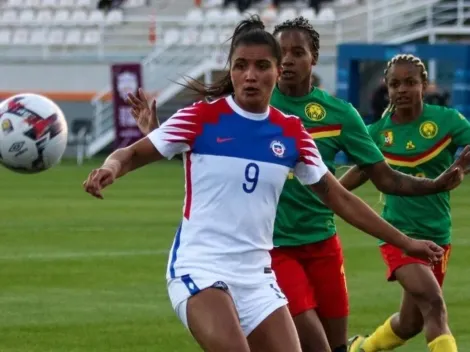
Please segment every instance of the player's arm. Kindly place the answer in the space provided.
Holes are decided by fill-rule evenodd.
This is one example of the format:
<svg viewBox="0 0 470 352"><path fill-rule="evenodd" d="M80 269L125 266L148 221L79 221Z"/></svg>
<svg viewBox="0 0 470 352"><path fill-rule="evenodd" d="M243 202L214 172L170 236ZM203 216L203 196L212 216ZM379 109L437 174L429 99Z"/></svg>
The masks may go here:
<svg viewBox="0 0 470 352"><path fill-rule="evenodd" d="M340 183L348 190L353 190L362 185L370 179L373 182L377 189L384 193L389 194L405 196L416 196L432 194L445 191L448 184L439 183L439 178L434 180L430 179L411 176L392 169L386 162L380 162L375 164L361 167L355 166L346 172L340 179Z"/></svg>
<svg viewBox="0 0 470 352"><path fill-rule="evenodd" d="M106 160L101 168L92 171L83 185L85 189L85 191L98 198L102 199L103 197L101 193L102 189L113 183L115 179L121 177L129 172L152 162L165 158L171 159L176 155L190 151L196 135L196 130L198 127L197 118L199 110L199 106L193 106L180 110L171 117L157 129L153 130L148 136L143 138L127 148L121 148L112 153Z"/></svg>
<svg viewBox="0 0 470 352"><path fill-rule="evenodd" d="M451 132L453 144L457 146L466 146L470 145L470 123L468 119L456 110L454 110L453 116L449 119L452 124ZM470 172L469 164L465 166L466 173Z"/></svg>
<svg viewBox="0 0 470 352"><path fill-rule="evenodd" d="M162 154L158 151L148 137L144 137L130 146L125 148L120 148L115 151L106 159L101 168L109 169L113 172L114 178L119 178L130 172L148 164L152 162L157 161L163 158Z"/></svg>
<svg viewBox="0 0 470 352"><path fill-rule="evenodd" d="M392 169L385 161L378 147L383 144L384 141L377 123L370 126L368 131L358 115L350 114L350 118L347 120L348 128L341 140L344 148L350 156L358 165L353 167L340 178L340 182L347 190L352 190L362 185L369 179L373 182L377 189L384 193L389 194L405 196L422 196L451 190L459 185L463 175L463 171L457 167L461 164L468 163L463 155L455 164L434 180L425 178L411 176Z"/></svg>
<svg viewBox="0 0 470 352"><path fill-rule="evenodd" d="M442 255L442 252L439 247L431 242L423 243L412 239L402 233L380 217L378 214L359 198L344 188L329 171L317 182L309 187L317 194L324 203L340 217L353 226L371 235L403 250L410 255L411 255L434 261L439 260Z"/></svg>
<svg viewBox="0 0 470 352"><path fill-rule="evenodd" d="M357 165L355 165L352 167L346 172L342 175L339 181L344 188L351 191L361 186L369 180L369 178L366 173L361 170Z"/></svg>

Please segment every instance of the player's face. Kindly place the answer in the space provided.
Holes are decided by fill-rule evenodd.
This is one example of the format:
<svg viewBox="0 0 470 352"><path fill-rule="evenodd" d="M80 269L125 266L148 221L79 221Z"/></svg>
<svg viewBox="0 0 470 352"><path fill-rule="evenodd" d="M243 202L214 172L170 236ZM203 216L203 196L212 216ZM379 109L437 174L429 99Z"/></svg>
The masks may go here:
<svg viewBox="0 0 470 352"><path fill-rule="evenodd" d="M389 70L387 77L387 86L390 100L392 104L399 108L411 108L421 104L423 96L423 91L425 85L421 78L421 73L420 68L413 64L407 63L400 63L398 64L394 64Z"/></svg>
<svg viewBox="0 0 470 352"><path fill-rule="evenodd" d="M256 113L266 111L270 101L271 95L280 74L280 69L271 49L268 45L240 45L234 51L232 55L230 72L235 94L235 101L245 110Z"/></svg>
<svg viewBox="0 0 470 352"><path fill-rule="evenodd" d="M310 80L312 66L316 64L311 51L310 42L307 34L299 30L285 30L277 34L277 39L280 45L282 52L282 70L280 82L285 84L296 85L306 80Z"/></svg>

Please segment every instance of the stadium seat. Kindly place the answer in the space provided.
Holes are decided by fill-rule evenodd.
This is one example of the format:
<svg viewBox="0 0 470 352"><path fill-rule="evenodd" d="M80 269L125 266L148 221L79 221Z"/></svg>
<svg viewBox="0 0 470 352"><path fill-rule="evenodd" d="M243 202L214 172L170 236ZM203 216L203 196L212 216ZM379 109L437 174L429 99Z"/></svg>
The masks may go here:
<svg viewBox="0 0 470 352"><path fill-rule="evenodd" d="M6 7L9 8L17 8L19 9L24 8L23 1L21 0L8 0L6 4Z"/></svg>
<svg viewBox="0 0 470 352"><path fill-rule="evenodd" d="M47 32L45 29L41 28L42 29L35 29L31 31L30 40L29 39L29 44L34 45L41 45L47 42Z"/></svg>
<svg viewBox="0 0 470 352"><path fill-rule="evenodd" d="M81 26L88 24L88 13L83 10L79 9L72 12L70 16L70 20L69 21L71 26L76 25L74 24L83 25Z"/></svg>
<svg viewBox="0 0 470 352"><path fill-rule="evenodd" d="M244 18L246 18L252 15L260 15L260 10L258 8L254 7L248 9L240 15Z"/></svg>
<svg viewBox="0 0 470 352"><path fill-rule="evenodd" d="M64 8L73 8L75 5L75 1L73 0L59 0L59 6L57 7Z"/></svg>
<svg viewBox="0 0 470 352"><path fill-rule="evenodd" d="M55 13L54 18L53 20L55 24L60 25L65 25L69 24L69 18L70 14L69 11L68 11L64 9L60 9Z"/></svg>
<svg viewBox="0 0 470 352"><path fill-rule="evenodd" d="M203 13L201 9L199 8L191 8L188 12L186 16L186 19L187 21L202 22L204 19Z"/></svg>
<svg viewBox="0 0 470 352"><path fill-rule="evenodd" d="M281 10L279 16L279 22L283 22L287 20L290 20L296 17L297 17L297 12L295 8L285 8Z"/></svg>
<svg viewBox="0 0 470 352"><path fill-rule="evenodd" d="M15 24L18 22L18 18L17 13L15 10L7 10L3 12L1 16L1 22L4 24Z"/></svg>
<svg viewBox="0 0 470 352"><path fill-rule="evenodd" d="M65 40L65 44L70 45L76 45L80 44L81 40L81 31L78 29L70 29L66 34Z"/></svg>
<svg viewBox="0 0 470 352"><path fill-rule="evenodd" d="M105 23L105 16L103 11L98 10L95 10L91 11L88 17L88 24L90 25L97 26Z"/></svg>
<svg viewBox="0 0 470 352"><path fill-rule="evenodd" d="M37 13L36 21L40 23L41 24L48 24L52 22L53 20L53 14L51 10L42 10Z"/></svg>
<svg viewBox="0 0 470 352"><path fill-rule="evenodd" d="M300 11L299 16L302 16L312 22L316 20L316 15L313 9L311 8L305 8Z"/></svg>
<svg viewBox="0 0 470 352"><path fill-rule="evenodd" d="M59 2L56 0L42 0L41 5L42 8L49 8L54 9L58 7L59 7Z"/></svg>
<svg viewBox="0 0 470 352"><path fill-rule="evenodd" d="M199 38L199 33L197 29L198 28L188 28L183 31L182 36L181 44L185 46L195 45L198 42Z"/></svg>
<svg viewBox="0 0 470 352"><path fill-rule="evenodd" d="M175 28L172 28L164 31L163 39L164 45L169 46L170 46L178 42L180 38L180 32L179 30Z"/></svg>
<svg viewBox="0 0 470 352"><path fill-rule="evenodd" d="M142 7L146 5L146 0L128 0L124 2L123 7L126 8L135 8Z"/></svg>
<svg viewBox="0 0 470 352"><path fill-rule="evenodd" d="M218 42L221 44L226 44L231 37L233 33L233 29L231 28L225 27L227 28L224 28L219 31L219 35Z"/></svg>
<svg viewBox="0 0 470 352"><path fill-rule="evenodd" d="M106 24L109 25L114 25L121 24L123 21L123 14L122 10L117 9L113 9L107 14L106 19Z"/></svg>
<svg viewBox="0 0 470 352"><path fill-rule="evenodd" d="M23 0L24 2L23 4L24 8L30 10L27 8L36 8L40 7L41 3L41 0Z"/></svg>
<svg viewBox="0 0 470 352"><path fill-rule="evenodd" d="M337 0L336 3L337 5L342 6L346 6L355 5L357 4L357 0Z"/></svg>
<svg viewBox="0 0 470 352"><path fill-rule="evenodd" d="M61 29L56 28L49 31L47 38L47 42L52 45L59 45L63 43L64 39L64 31Z"/></svg>
<svg viewBox="0 0 470 352"><path fill-rule="evenodd" d="M240 20L241 16L238 10L235 8L230 7L223 12L223 21L227 24L235 24Z"/></svg>
<svg viewBox="0 0 470 352"><path fill-rule="evenodd" d="M87 30L84 34L83 40L83 44L88 45L94 45L98 44L101 40L101 36L99 31L94 29L92 30Z"/></svg>
<svg viewBox="0 0 470 352"><path fill-rule="evenodd" d="M209 45L213 45L217 43L217 31L209 28L204 30L203 30L200 35L199 42L203 44Z"/></svg>
<svg viewBox="0 0 470 352"><path fill-rule="evenodd" d="M273 22L277 20L277 12L275 8L269 7L262 11L260 16L262 20L268 23Z"/></svg>
<svg viewBox="0 0 470 352"><path fill-rule="evenodd" d="M317 17L319 21L326 22L332 22L334 21L336 17L334 12L332 8L322 8L319 13Z"/></svg>
<svg viewBox="0 0 470 352"><path fill-rule="evenodd" d="M24 45L28 43L28 39L29 35L28 31L25 29L19 29L15 31L13 38L13 44L18 45Z"/></svg>
<svg viewBox="0 0 470 352"><path fill-rule="evenodd" d="M35 15L34 11L30 9L25 9L27 10L22 10L19 15L19 20L21 24L29 24L35 21Z"/></svg>
<svg viewBox="0 0 470 352"><path fill-rule="evenodd" d="M6 29L2 29L4 30L0 30L0 45L6 45L10 44L11 38L11 31Z"/></svg>
<svg viewBox="0 0 470 352"><path fill-rule="evenodd" d="M91 0L76 0L76 7L83 8L90 8L92 7L92 3Z"/></svg>
<svg viewBox="0 0 470 352"><path fill-rule="evenodd" d="M223 17L223 14L221 9L217 8L211 8L205 13L204 20L209 23L217 23L221 21Z"/></svg>

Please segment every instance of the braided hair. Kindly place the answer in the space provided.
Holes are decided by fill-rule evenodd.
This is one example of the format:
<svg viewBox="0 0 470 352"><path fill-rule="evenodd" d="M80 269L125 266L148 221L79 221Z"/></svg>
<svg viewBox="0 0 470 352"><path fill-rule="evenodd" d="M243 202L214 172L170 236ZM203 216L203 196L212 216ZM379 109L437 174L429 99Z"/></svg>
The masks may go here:
<svg viewBox="0 0 470 352"><path fill-rule="evenodd" d="M302 31L307 34L310 40L310 49L315 61L319 60L318 59L320 47L320 36L318 32L314 28L310 22L304 17L300 16L292 20L287 20L278 25L275 26L273 34L275 36L279 33L283 31L290 30L297 30Z"/></svg>
<svg viewBox="0 0 470 352"><path fill-rule="evenodd" d="M420 76L423 83L428 81L428 73L424 64L420 58L415 56L411 54L398 54L393 57L390 61L388 61L386 69L384 70L385 82L387 82L387 75L391 67L396 64L404 63L408 63L413 65L420 70ZM393 113L395 109L395 105L390 102L385 110L382 115L383 118L387 113Z"/></svg>

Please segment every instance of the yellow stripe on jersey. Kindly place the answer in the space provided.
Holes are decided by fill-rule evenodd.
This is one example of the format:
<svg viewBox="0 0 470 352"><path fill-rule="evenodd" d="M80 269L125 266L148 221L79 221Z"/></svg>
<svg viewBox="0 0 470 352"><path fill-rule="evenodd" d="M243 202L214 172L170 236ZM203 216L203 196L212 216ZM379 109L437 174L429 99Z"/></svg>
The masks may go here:
<svg viewBox="0 0 470 352"><path fill-rule="evenodd" d="M337 125L323 126L321 127L307 128L307 130L312 138L315 139L334 137L341 135L342 127L343 126L339 124Z"/></svg>
<svg viewBox="0 0 470 352"><path fill-rule="evenodd" d="M432 148L425 152L411 157L401 156L385 152L383 153L387 161L390 165L408 167L416 167L427 162L431 160L441 153L452 141L451 136L446 136L432 147Z"/></svg>

